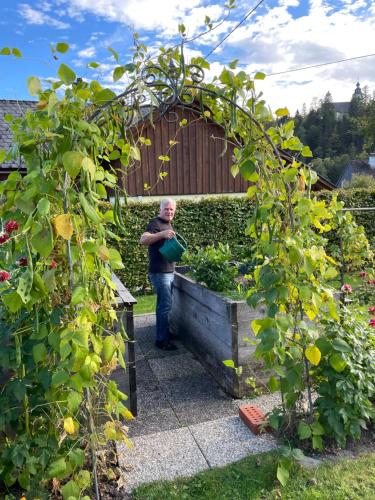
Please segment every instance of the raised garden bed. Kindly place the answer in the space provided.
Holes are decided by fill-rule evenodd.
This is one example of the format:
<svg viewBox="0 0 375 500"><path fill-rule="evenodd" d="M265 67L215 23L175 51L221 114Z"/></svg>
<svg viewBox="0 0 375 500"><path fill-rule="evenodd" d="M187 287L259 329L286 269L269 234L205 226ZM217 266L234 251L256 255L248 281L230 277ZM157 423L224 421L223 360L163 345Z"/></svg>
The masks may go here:
<svg viewBox="0 0 375 500"><path fill-rule="evenodd" d="M253 342L255 338L251 329L251 321L262 316L265 312L263 307L254 310L247 305L245 300L233 300L212 291L183 274L176 272L173 287L173 304L170 319L171 328L181 339L188 349L192 351L202 363L211 373L224 390L235 397L242 397L251 393L251 387L246 383L246 379L251 376L265 377L261 370L261 365L254 357L255 346ZM235 366L243 366L242 374L238 376L233 368L224 365L223 360L233 360Z"/></svg>

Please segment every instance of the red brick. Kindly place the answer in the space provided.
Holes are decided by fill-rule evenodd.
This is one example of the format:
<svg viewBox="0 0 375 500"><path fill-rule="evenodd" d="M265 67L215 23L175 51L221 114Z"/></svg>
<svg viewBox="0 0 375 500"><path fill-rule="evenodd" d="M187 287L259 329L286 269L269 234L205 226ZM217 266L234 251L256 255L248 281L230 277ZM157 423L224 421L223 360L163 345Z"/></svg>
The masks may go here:
<svg viewBox="0 0 375 500"><path fill-rule="evenodd" d="M266 419L265 415L257 406L249 404L239 406L239 416L250 429L254 434L259 434L262 426L266 423Z"/></svg>

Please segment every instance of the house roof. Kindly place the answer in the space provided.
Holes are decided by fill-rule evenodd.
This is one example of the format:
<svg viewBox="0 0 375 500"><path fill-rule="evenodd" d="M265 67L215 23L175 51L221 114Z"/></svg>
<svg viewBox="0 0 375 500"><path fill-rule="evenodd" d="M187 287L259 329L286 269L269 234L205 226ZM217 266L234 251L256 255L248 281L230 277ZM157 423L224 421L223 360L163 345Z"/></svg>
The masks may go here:
<svg viewBox="0 0 375 500"><path fill-rule="evenodd" d="M349 113L350 103L351 102L334 102L333 104L334 108L337 113L345 114Z"/></svg>
<svg viewBox="0 0 375 500"><path fill-rule="evenodd" d="M12 134L9 124L4 118L7 115L11 115L18 118L22 117L26 111L35 107L37 101L15 100L0 100L0 148L4 148L7 152L11 148L13 143ZM23 167L21 160L13 160L10 162L4 162L0 164L0 170L10 170Z"/></svg>

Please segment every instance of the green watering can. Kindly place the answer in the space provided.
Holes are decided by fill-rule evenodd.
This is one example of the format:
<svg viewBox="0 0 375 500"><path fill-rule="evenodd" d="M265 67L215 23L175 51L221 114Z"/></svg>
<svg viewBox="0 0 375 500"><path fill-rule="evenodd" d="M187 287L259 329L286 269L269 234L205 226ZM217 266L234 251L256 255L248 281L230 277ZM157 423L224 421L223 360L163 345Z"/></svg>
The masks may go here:
<svg viewBox="0 0 375 500"><path fill-rule="evenodd" d="M187 247L187 244L183 237L177 233L175 237L171 239L167 239L159 249L159 251L167 261L172 262L177 262L181 260L181 258Z"/></svg>

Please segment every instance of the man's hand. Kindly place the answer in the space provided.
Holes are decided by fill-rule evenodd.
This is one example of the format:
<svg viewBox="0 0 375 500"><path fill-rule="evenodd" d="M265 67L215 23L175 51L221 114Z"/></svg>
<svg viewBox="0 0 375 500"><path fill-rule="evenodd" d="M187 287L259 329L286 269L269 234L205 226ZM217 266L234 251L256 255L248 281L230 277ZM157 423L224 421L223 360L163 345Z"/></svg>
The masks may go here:
<svg viewBox="0 0 375 500"><path fill-rule="evenodd" d="M169 229L161 232L161 235L162 233L164 239L171 239L175 237L175 232L173 230L169 230Z"/></svg>
<svg viewBox="0 0 375 500"><path fill-rule="evenodd" d="M147 232L143 233L140 239L140 243L144 245L151 245L163 239L171 239L176 236L175 235L175 231L169 229L156 233L151 233Z"/></svg>

